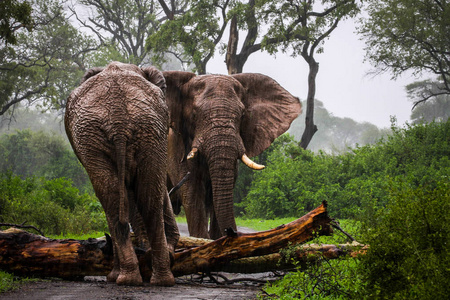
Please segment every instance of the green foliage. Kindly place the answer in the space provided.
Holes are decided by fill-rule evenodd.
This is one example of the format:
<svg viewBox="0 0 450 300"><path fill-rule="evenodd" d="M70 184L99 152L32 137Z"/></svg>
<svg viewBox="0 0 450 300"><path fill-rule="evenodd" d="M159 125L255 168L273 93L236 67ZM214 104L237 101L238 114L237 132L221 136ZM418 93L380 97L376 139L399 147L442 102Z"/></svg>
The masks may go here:
<svg viewBox="0 0 450 300"><path fill-rule="evenodd" d="M46 180L42 178L31 177L26 180L8 173L0 175L0 221L7 223L21 224L26 221L28 225L34 225L46 234L84 233L92 231L98 231L107 230L106 221L104 213L97 199L93 196L86 193L80 194L78 190L72 186L71 181L61 178L50 180Z"/></svg>
<svg viewBox="0 0 450 300"><path fill-rule="evenodd" d="M244 214L244 205L240 204L247 195L250 190L252 182L255 176L258 172L246 166L240 161L238 171L238 176L233 193L235 206L234 205L235 215L238 216ZM293 136L288 134L284 134L278 138L262 153L258 156L252 159L256 162L265 165L268 161L268 156L275 151L279 151L282 147L283 148L289 144L294 142Z"/></svg>
<svg viewBox="0 0 450 300"><path fill-rule="evenodd" d="M47 179L54 179L63 177L71 179L76 187L81 190L92 190L90 182L84 169L68 144L68 142L58 135L42 132L36 132L26 129L10 134L5 134L0 137L0 173L11 172L24 178L32 176L43 177Z"/></svg>
<svg viewBox="0 0 450 300"><path fill-rule="evenodd" d="M252 218L257 218L298 217L309 211L319 204L324 200L329 200L334 199L334 195L339 188L336 183L330 181L337 169L329 165L335 163L322 154L315 156L310 151L306 151L300 148L291 137L290 140L285 143L268 155L266 169L256 174L251 189L241 205L245 210L248 216Z"/></svg>
<svg viewBox="0 0 450 300"><path fill-rule="evenodd" d="M82 34L73 26L66 15L61 1L51 0L47 1L41 0L34 0L29 2L31 3L34 26L31 32L19 27L16 33L17 43L8 47L0 47L0 95L0 115L4 114L12 107L21 102L35 103L39 107L45 110L51 108L59 109L64 107L66 98L79 82L82 75L92 60L89 55L97 46L93 39Z"/></svg>
<svg viewBox="0 0 450 300"><path fill-rule="evenodd" d="M7 273L3 271L0 271L0 293L13 289L15 286L13 279L15 277L11 274Z"/></svg>
<svg viewBox="0 0 450 300"><path fill-rule="evenodd" d="M21 278L14 276L15 275L0 270L0 294L7 291L21 287L20 286L20 284L26 283L31 281L35 281L37 279L32 279L20 277Z"/></svg>
<svg viewBox="0 0 450 300"><path fill-rule="evenodd" d="M146 49L155 54L155 59L161 63L165 61L164 53L168 51L177 52L181 52L181 59L189 63L194 65L194 70L201 74L206 73L206 64L214 54L217 43L218 44L226 26L226 21L217 16L218 11L222 10L224 14L229 1L202 1L192 1L188 10L183 14L176 16L172 19L162 23L158 30L147 38L146 43ZM224 25L219 25L221 21Z"/></svg>
<svg viewBox="0 0 450 300"><path fill-rule="evenodd" d="M367 253L362 259L361 273L367 283L366 293L370 299L443 299L449 296L450 290L450 251L448 245L450 238L450 218L448 212L450 208L450 181L447 173L443 176L438 176L421 185L415 186L409 181L396 180L391 182L391 199L385 209L377 211L373 218L367 221L365 225L365 238L370 247Z"/></svg>
<svg viewBox="0 0 450 300"><path fill-rule="evenodd" d="M349 259L329 260L320 256L317 262L307 262L306 265L299 265L296 272L291 272L286 275L280 280L272 284L266 285L263 290L268 296L261 296L262 299L318 299L361 299L361 295L363 291L364 284L362 281L362 277L359 273L359 260L350 258Z"/></svg>
<svg viewBox="0 0 450 300"><path fill-rule="evenodd" d="M254 174L254 178L249 192L238 206L244 209L247 216L253 218L299 217L320 204L323 200L327 200L333 217L341 218L370 217L377 209L385 206L389 200L390 180L397 178L408 180L414 187L424 184L433 178L439 178L450 173L450 121L443 123L435 123L415 125L407 125L403 129L392 126L392 135L376 144L357 148L350 152L334 156L322 153L314 154L309 151L303 150L292 140L288 141L268 154L266 169Z"/></svg>
<svg viewBox="0 0 450 300"><path fill-rule="evenodd" d="M276 53L279 46L283 52L290 51L293 56L302 55L308 55L313 56L315 52L319 53L323 52L323 45L325 40L336 27L339 21L354 16L359 10L358 6L355 1L338 1L334 0L328 1L277 1L261 0L257 1L258 13L258 18L263 19L266 24L269 24L268 32L263 39L263 48L272 54Z"/></svg>
<svg viewBox="0 0 450 300"><path fill-rule="evenodd" d="M450 122L408 125L399 129L393 122L391 135L375 144L357 148L350 152L334 156L321 153L315 155L298 147L294 141L269 154L267 168L256 175L249 193L243 202L248 216L273 217L291 215L294 210L299 218L314 201L328 200L330 215L334 217L349 217L361 221L342 226L361 242L370 245L368 252L357 260L352 260L349 265L340 265L341 261L331 262L323 260L321 264L307 266L287 275L282 281L265 288L266 294L283 299L350 299L443 299L449 294L450 262L448 245L450 230L448 211L450 207L450 158ZM342 243L342 240L330 240L320 237L319 243Z"/></svg>
<svg viewBox="0 0 450 300"><path fill-rule="evenodd" d="M430 95L443 93L449 94L450 65L448 63L448 50L450 46L448 35L450 28L450 5L449 1L415 0L389 0L377 1L366 1L367 18L362 19L359 31L366 41L366 59L372 63L380 72L389 71L396 77L408 70L417 73L424 71L439 75L439 83L437 92L422 88L423 94L422 99L427 99Z"/></svg>
<svg viewBox="0 0 450 300"><path fill-rule="evenodd" d="M29 30L31 30L33 26L33 22L31 14L32 9L30 4L26 1L6 0L2 0L0 3L0 39L3 39L6 43L15 44L17 43L16 34L17 29L21 27L25 27Z"/></svg>

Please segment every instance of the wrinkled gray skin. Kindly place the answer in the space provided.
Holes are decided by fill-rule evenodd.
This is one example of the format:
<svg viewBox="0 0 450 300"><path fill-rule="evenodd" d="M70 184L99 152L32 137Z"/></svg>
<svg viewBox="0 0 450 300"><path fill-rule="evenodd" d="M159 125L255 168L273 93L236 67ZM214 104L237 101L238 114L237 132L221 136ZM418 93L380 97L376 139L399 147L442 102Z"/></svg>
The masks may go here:
<svg viewBox="0 0 450 300"><path fill-rule="evenodd" d="M274 139L287 130L292 122L301 112L301 105L298 98L294 97L271 78L260 74L239 74L230 76L218 75L197 75L187 72L169 71L163 73L167 83L166 100L169 107L170 119L169 142L169 173L168 186L170 187L178 183L188 171L191 175L184 185L171 198L175 213L179 212L181 204L185 209L190 236L216 239L224 235L225 229L231 228L236 230L233 207L233 190L237 174L237 163L244 153L249 157L257 156L272 143ZM194 148L198 150L193 158L187 159Z"/></svg>
<svg viewBox="0 0 450 300"><path fill-rule="evenodd" d="M167 286L175 285L174 278L170 269L170 252L174 249L179 237L178 231L167 192L166 182L167 172L167 139L169 119L167 106L164 99L165 81L161 72L152 67L140 68L134 65L112 62L105 69L97 68L89 70L85 75L82 84L68 97L65 119L66 132L77 156L86 169L94 188L95 192L105 211L114 247L114 267L107 279L123 285L138 285L142 283L138 262L130 238L129 221L134 229L142 227L149 233L147 237L151 247L151 262L153 270L151 284Z"/></svg>

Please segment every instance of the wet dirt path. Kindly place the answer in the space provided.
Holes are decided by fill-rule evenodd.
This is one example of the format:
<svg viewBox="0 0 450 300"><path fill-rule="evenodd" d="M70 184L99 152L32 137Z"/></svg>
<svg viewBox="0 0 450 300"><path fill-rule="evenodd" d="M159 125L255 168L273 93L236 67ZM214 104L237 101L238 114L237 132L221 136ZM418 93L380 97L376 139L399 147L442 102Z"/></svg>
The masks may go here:
<svg viewBox="0 0 450 300"><path fill-rule="evenodd" d="M154 300L209 299L221 300L238 299L257 299L257 295L261 292L261 285L249 283L245 284L220 285L209 283L196 283L192 281L190 276L176 278L176 285L173 287L157 287L146 284L137 287L123 286L118 286L113 283L107 283L105 277L87 277L82 281L49 280L24 284L18 289L0 294L0 299L23 300L79 300L84 299L88 300L103 299L128 300L155 299ZM179 224L180 232L183 235L188 235L186 224ZM252 230L247 228L239 228L238 231L245 232L252 232ZM225 274L230 280L238 274Z"/></svg>

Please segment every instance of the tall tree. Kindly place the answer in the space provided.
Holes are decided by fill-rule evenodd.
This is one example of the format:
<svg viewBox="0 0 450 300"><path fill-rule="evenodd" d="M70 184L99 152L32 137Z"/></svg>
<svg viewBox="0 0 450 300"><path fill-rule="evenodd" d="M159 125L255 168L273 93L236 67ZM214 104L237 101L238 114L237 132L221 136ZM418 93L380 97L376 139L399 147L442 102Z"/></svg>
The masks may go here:
<svg viewBox="0 0 450 300"><path fill-rule="evenodd" d="M226 62L228 73L233 74L242 73L244 65L251 54L261 50L261 43L257 41L261 25L256 17L255 4L255 0L250 0L245 4L241 2L236 3L234 8L231 12L230 32L228 42L225 62ZM240 31L245 33L245 38L240 49L239 54L237 51L239 43L239 37Z"/></svg>
<svg viewBox="0 0 450 300"><path fill-rule="evenodd" d="M394 78L402 74L406 71L411 71L416 74L431 73L437 76L437 84L429 85L422 85L421 97L415 99L415 105L436 96L450 94L450 2L437 0L370 0L366 2L367 17L361 19L361 25L359 30L366 42L366 59L371 62L379 73L388 71L392 73Z"/></svg>
<svg viewBox="0 0 450 300"><path fill-rule="evenodd" d="M323 51L324 42L343 19L353 16L360 10L355 0L343 0L319 1L307 0L309 1L278 1L262 0L258 2L259 12L259 18L263 19L269 26L268 32L264 36L262 44L263 48L270 53L275 53L280 49L284 52L290 51L292 56L300 55L306 62L309 66L307 104L306 110L305 127L300 143L301 148L306 149L315 133L318 129L314 122L314 102L316 87L316 79L319 69L319 64L315 58L315 54Z"/></svg>
<svg viewBox="0 0 450 300"><path fill-rule="evenodd" d="M205 74L207 64L214 54L216 48L220 43L226 27L228 23L227 12L231 0L219 0L215 1L202 0L198 1L187 1L186 10L168 21L161 24L158 31L147 38L147 50L156 54L160 61L164 58L164 53L172 53L186 65L193 65L193 70L200 74Z"/></svg>
<svg viewBox="0 0 450 300"><path fill-rule="evenodd" d="M183 13L188 1L186 0L178 1L168 0L169 4L162 0L158 1L152 0L79 0L76 4L69 7L81 26L91 31L104 46L116 48L121 56L120 60L130 63L137 64L142 64L149 63L151 55L145 48L145 42L147 38L157 32L161 23L174 18L178 14Z"/></svg>
<svg viewBox="0 0 450 300"><path fill-rule="evenodd" d="M199 1L191 2L186 12L161 25L160 30L147 39L147 49L160 53L174 49L182 49L182 57L186 61L194 63L196 72L202 74L206 72L206 64L212 56L223 35L225 27L230 23L230 33L227 46L221 45L222 49L226 47L226 63L229 74L241 73L246 62L250 55L258 51L265 50L274 55L280 48L283 52L291 50L293 56L301 55L309 65L310 71L308 82L309 89L307 101L306 126L300 145L306 149L317 128L313 120L314 108L315 80L318 70L318 64L314 58L315 52L321 52L324 41L344 18L353 16L359 11L355 0L340 0L322 1L320 5L314 1L283 1L257 0L239 1L223 0L221 1ZM245 38L242 44L238 43L240 34L244 34ZM268 28L267 32L262 32L261 28Z"/></svg>
<svg viewBox="0 0 450 300"><path fill-rule="evenodd" d="M17 43L8 47L4 46L0 52L0 115L2 115L17 104L25 101L31 104L39 105L43 108L60 108L64 106L65 100L70 92L78 82L89 60L88 53L97 48L93 40L83 36L73 27L65 16L62 4L55 0L34 0L29 2L33 8L32 15L34 26L32 33L22 29L16 32L17 36Z"/></svg>
<svg viewBox="0 0 450 300"><path fill-rule="evenodd" d="M410 118L414 124L417 124L423 122L441 121L445 122L450 116L450 94L437 95L425 102L420 100L424 98L423 91L431 91L437 93L439 89L440 82L429 80L423 80L425 81L420 81L407 85L407 94L409 99L414 103L415 103Z"/></svg>
<svg viewBox="0 0 450 300"><path fill-rule="evenodd" d="M31 31L33 25L33 21L31 15L31 5L27 1L7 0L2 0L0 3L0 40L3 40L5 43L16 44L16 32L20 29L24 27Z"/></svg>

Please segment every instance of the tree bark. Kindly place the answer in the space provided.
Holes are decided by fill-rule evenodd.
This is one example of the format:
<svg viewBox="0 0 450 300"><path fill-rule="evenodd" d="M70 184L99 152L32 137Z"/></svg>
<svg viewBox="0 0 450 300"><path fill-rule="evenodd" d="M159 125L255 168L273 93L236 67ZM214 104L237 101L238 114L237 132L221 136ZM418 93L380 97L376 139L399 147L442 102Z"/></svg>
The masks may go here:
<svg viewBox="0 0 450 300"><path fill-rule="evenodd" d="M200 239L186 238L180 239L172 268L173 275L178 276L200 272L217 271L240 272L258 272L274 270L280 257L279 251L287 246L302 243L312 239L318 235L327 235L331 233L330 219L327 214L325 202L303 217L288 224L280 226L272 230L256 233L247 234L231 231L226 236L214 241ZM70 279L86 276L106 276L113 266L112 248L109 240L91 239L81 241L69 239L61 240L50 239L23 231L15 229L6 231L0 231L0 269L14 273L18 275L48 277L56 277ZM142 274L144 278L149 278L151 274L150 268L146 262L146 251L136 248ZM301 251L303 256L306 251Z"/></svg>
<svg viewBox="0 0 450 300"><path fill-rule="evenodd" d="M237 64L237 60L238 60L236 53L237 53L237 49L239 37L239 35L237 27L237 17L233 16L230 23L230 32L226 56L226 65L228 70L228 74L230 75L240 73L242 72L242 68L239 73Z"/></svg>
<svg viewBox="0 0 450 300"><path fill-rule="evenodd" d="M307 106L305 120L305 129L302 135L300 143L300 147L306 149L311 141L313 136L318 129L314 122L314 103L316 87L316 77L319 69L319 65L314 58L305 54L303 57L307 61L309 66L308 85Z"/></svg>
<svg viewBox="0 0 450 300"><path fill-rule="evenodd" d="M230 31L225 62L226 64L229 75L242 73L245 64L251 54L261 50L261 43L255 43L257 38L259 29L258 27L258 23L255 16L255 0L249 0L247 4L246 12L244 21L247 26L245 39L241 47L239 54L237 54L237 50L239 38L239 30L237 25L238 21L236 15L233 16L230 23Z"/></svg>

